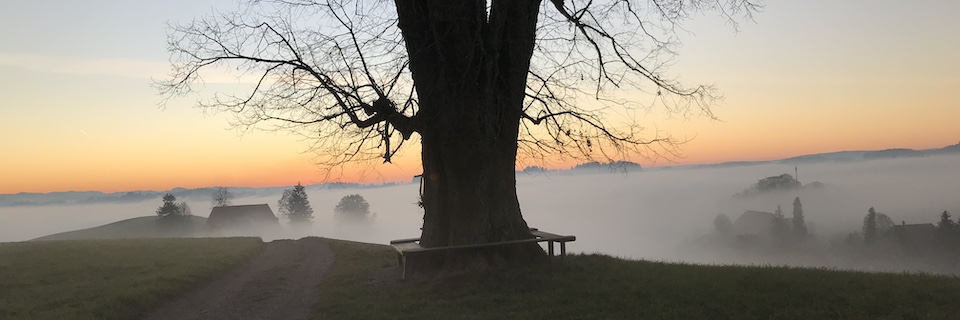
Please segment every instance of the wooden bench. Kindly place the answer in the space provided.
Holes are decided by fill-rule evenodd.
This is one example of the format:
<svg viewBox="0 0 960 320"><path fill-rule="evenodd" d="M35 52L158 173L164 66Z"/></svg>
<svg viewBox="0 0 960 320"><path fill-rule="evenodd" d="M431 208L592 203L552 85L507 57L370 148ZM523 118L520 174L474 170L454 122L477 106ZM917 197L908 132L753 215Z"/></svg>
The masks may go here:
<svg viewBox="0 0 960 320"><path fill-rule="evenodd" d="M414 255L420 253L457 250L490 247L534 242L548 242L548 254L551 259L554 255L554 243L560 243L560 256L561 263L566 253L566 242L575 241L577 237L571 236L559 235L539 230L535 228L531 228L530 230L534 238L491 243L437 247L422 247L419 243L420 238L401 239L390 241L390 245L397 251L397 262L399 267L402 267L402 278L406 278L407 273L406 268L406 260L408 256Z"/></svg>

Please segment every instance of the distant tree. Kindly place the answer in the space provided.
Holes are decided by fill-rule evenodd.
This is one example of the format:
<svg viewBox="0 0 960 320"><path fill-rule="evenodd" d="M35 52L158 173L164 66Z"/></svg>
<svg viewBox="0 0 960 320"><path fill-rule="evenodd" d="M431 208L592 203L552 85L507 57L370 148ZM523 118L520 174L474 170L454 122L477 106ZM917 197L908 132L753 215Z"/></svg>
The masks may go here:
<svg viewBox="0 0 960 320"><path fill-rule="evenodd" d="M229 190L228 188L222 187L217 187L212 195L212 202L214 207L229 206L234 196Z"/></svg>
<svg viewBox="0 0 960 320"><path fill-rule="evenodd" d="M181 202L177 204L178 208L180 217L181 216L192 216L192 211L191 209L186 202Z"/></svg>
<svg viewBox="0 0 960 320"><path fill-rule="evenodd" d="M890 217L883 213L877 212L876 221L878 235L881 236L891 229L891 227L895 225L893 221Z"/></svg>
<svg viewBox="0 0 960 320"><path fill-rule="evenodd" d="M715 229L718 234L726 236L727 235L731 235L733 232L733 225L730 219L726 215L721 213L715 218L714 223Z"/></svg>
<svg viewBox="0 0 960 320"><path fill-rule="evenodd" d="M334 208L335 216L340 219L351 221L365 221L369 219L371 215L369 208L369 204L360 194L345 195Z"/></svg>
<svg viewBox="0 0 960 320"><path fill-rule="evenodd" d="M872 206L868 211L868 213L864 219L863 229L864 241L865 244L869 245L873 244L876 240L877 236L877 214Z"/></svg>
<svg viewBox="0 0 960 320"><path fill-rule="evenodd" d="M807 229L805 223L803 211L801 202L799 198L800 197L796 197L793 203L793 230L795 237L799 240L805 239L807 235Z"/></svg>
<svg viewBox="0 0 960 320"><path fill-rule="evenodd" d="M278 201L278 206L280 214L287 217L291 223L309 223L313 217L313 211L308 200L308 196L305 192L305 188L299 183L291 189L284 190L281 200Z"/></svg>
<svg viewBox="0 0 960 320"><path fill-rule="evenodd" d="M156 213L160 219L179 216L181 215L182 209L176 201L175 196L167 192L162 198L163 203L156 211Z"/></svg>
<svg viewBox="0 0 960 320"><path fill-rule="evenodd" d="M768 177L760 180L749 188L738 194L735 196L749 196L763 193L798 189L802 187L802 184L791 175L787 174L781 174L783 175Z"/></svg>
<svg viewBox="0 0 960 320"><path fill-rule="evenodd" d="M957 224L951 220L951 214L947 211L945 211L940 215L941 219L937 225L937 230L936 237L937 241L940 245L947 246L952 246L956 237L955 233L957 232Z"/></svg>
<svg viewBox="0 0 960 320"><path fill-rule="evenodd" d="M777 245L785 245L789 236L789 227L785 221L786 219L779 204L774 214L774 218L772 222L772 226L771 231L773 237Z"/></svg>

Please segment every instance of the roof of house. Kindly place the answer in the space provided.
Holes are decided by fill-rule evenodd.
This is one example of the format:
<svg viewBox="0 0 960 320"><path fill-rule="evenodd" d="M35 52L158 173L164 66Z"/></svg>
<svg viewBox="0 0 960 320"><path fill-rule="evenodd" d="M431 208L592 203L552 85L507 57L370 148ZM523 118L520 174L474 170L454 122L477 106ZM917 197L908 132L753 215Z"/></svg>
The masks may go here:
<svg viewBox="0 0 960 320"><path fill-rule="evenodd" d="M761 211L747 210L737 218L733 224L735 233L739 235L764 235L768 234L776 217L773 213Z"/></svg>
<svg viewBox="0 0 960 320"><path fill-rule="evenodd" d="M214 229L236 227L244 227L254 225L279 225L279 220L267 204L258 204L254 205L220 206L213 208L206 222L206 227Z"/></svg>
<svg viewBox="0 0 960 320"><path fill-rule="evenodd" d="M892 235L897 237L902 241L919 244L929 243L933 241L937 230L936 226L931 223L925 223L921 224L901 224L892 226L887 232L888 235Z"/></svg>

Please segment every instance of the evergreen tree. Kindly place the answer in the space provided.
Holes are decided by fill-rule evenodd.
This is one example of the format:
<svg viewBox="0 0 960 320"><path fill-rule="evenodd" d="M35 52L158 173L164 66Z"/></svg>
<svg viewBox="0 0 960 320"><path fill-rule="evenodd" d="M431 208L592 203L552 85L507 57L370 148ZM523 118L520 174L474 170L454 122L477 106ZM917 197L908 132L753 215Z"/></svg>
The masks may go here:
<svg viewBox="0 0 960 320"><path fill-rule="evenodd" d="M167 218L181 216L183 212L183 208L176 202L176 198L172 194L168 193L162 197L163 204L156 210L156 213L160 219L165 219Z"/></svg>
<svg viewBox="0 0 960 320"><path fill-rule="evenodd" d="M793 203L793 228L794 234L799 241L807 237L807 229L805 223L802 205L800 201L799 197L796 197Z"/></svg>
<svg viewBox="0 0 960 320"><path fill-rule="evenodd" d="M957 230L957 224L951 220L951 215L948 211L944 211L941 215L941 219L937 225L937 231L936 238L939 244L946 246L950 246L954 241L955 237L955 233Z"/></svg>
<svg viewBox="0 0 960 320"><path fill-rule="evenodd" d="M877 235L877 214L872 206L868 211L868 215L865 217L863 226L864 242L867 245L871 245L876 241Z"/></svg>
<svg viewBox="0 0 960 320"><path fill-rule="evenodd" d="M287 217L291 223L309 223L313 217L313 211L311 207L304 187L299 183L292 189L284 190L281 200L278 201L278 205L280 214Z"/></svg>
<svg viewBox="0 0 960 320"><path fill-rule="evenodd" d="M774 218L772 222L772 226L771 231L772 235L775 240L777 245L784 245L789 237L789 227L785 221L786 219L779 204L774 214Z"/></svg>

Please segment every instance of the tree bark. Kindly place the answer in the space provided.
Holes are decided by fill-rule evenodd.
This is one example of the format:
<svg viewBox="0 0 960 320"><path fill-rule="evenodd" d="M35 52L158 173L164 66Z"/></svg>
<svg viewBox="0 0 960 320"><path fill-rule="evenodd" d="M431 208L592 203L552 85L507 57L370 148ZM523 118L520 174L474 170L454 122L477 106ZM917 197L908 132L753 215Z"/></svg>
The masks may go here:
<svg viewBox="0 0 960 320"><path fill-rule="evenodd" d="M430 247L488 243L533 238L522 216L516 191L515 169L518 137L527 74L533 50L537 18L540 0L493 1L488 14L485 1L413 0L396 0L399 22L410 58L410 68L416 87L420 109L415 119L422 143L424 217L421 246ZM474 268L537 260L545 255L538 245L530 243L479 250L448 252L436 255L407 267L414 270Z"/></svg>

